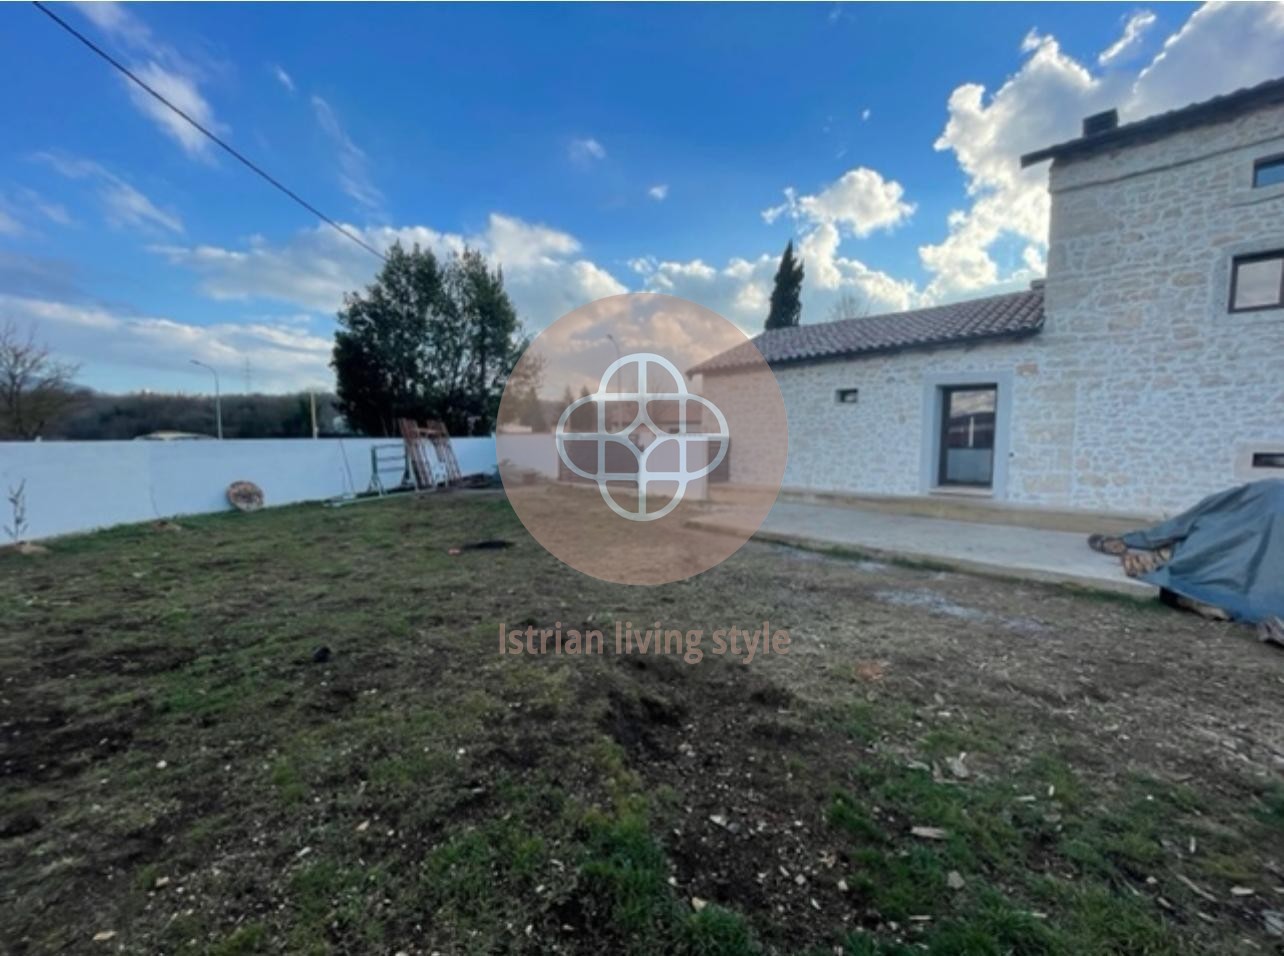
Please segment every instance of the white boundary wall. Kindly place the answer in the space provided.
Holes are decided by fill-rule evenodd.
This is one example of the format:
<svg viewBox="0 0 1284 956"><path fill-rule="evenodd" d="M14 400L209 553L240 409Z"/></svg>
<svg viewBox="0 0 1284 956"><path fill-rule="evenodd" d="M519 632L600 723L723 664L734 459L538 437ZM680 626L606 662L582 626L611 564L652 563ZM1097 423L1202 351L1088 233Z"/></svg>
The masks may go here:
<svg viewBox="0 0 1284 956"><path fill-rule="evenodd" d="M250 480L262 488L268 506L332 498L349 492L365 492L370 480L370 449L372 445L396 443L395 439L352 438L348 439L298 439L151 441L0 442L0 526L11 524L12 514L6 497L24 479L28 540L171 516L229 510L225 488L235 480ZM451 439L463 474L487 473L496 466L494 438L490 437Z"/></svg>

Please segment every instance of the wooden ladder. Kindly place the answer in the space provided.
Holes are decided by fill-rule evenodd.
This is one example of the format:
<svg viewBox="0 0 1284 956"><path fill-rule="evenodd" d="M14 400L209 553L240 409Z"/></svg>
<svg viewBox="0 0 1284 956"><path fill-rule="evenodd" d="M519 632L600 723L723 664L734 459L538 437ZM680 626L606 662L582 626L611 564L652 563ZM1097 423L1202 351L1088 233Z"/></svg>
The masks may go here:
<svg viewBox="0 0 1284 956"><path fill-rule="evenodd" d="M445 471L447 486L457 486L462 483L463 478L461 470L454 452L450 436L443 422L433 420L429 420L420 431L421 436L427 438L434 450Z"/></svg>
<svg viewBox="0 0 1284 956"><path fill-rule="evenodd" d="M462 473L455 455L449 434L444 424L436 420L429 420L422 427L412 419L400 419L399 424L406 450L406 456L418 490L431 490L438 486L425 449L425 443L431 447L434 457L444 470L447 487L456 486L462 483Z"/></svg>
<svg viewBox="0 0 1284 956"><path fill-rule="evenodd" d="M436 484L421 441L420 429L414 419L399 419L399 424L405 447L406 458L417 490L423 491L433 489Z"/></svg>

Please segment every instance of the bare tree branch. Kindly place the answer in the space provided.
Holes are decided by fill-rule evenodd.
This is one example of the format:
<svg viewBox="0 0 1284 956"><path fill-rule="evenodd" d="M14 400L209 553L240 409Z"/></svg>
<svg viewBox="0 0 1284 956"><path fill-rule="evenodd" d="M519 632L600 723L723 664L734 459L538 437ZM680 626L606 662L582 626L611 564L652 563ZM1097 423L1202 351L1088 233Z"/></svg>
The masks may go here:
<svg viewBox="0 0 1284 956"><path fill-rule="evenodd" d="M828 317L829 321L866 317L871 312L871 301L869 296L863 292L859 294L849 289L842 292L840 296L830 307L828 311Z"/></svg>
<svg viewBox="0 0 1284 956"><path fill-rule="evenodd" d="M23 330L14 322L7 320L0 325L0 439L30 440L40 436L45 426L69 410L80 400L73 383L80 366L56 359L45 345L36 342L33 328Z"/></svg>

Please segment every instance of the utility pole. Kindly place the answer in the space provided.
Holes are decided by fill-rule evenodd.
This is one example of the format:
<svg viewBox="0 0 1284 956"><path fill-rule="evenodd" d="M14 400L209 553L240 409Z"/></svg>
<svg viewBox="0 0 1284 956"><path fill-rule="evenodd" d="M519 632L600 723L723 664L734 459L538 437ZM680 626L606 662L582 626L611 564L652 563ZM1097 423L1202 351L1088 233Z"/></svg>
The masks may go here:
<svg viewBox="0 0 1284 956"><path fill-rule="evenodd" d="M612 333L606 333L605 337L611 342L614 347L618 362L622 357L621 348L618 341ZM617 388L622 389L624 385L623 378L624 378L623 369L616 370L621 380L617 384ZM608 420L607 424L609 428L619 427L618 423L614 425ZM612 406L619 403L610 403L608 406L608 413ZM604 382L603 385L609 385L609 382ZM618 414L614 417L618 418Z"/></svg>
<svg viewBox="0 0 1284 956"><path fill-rule="evenodd" d="M191 359L191 364L204 368L212 373L214 378L217 437L218 440L223 440L223 429L221 411L221 396L218 372L211 366L195 359Z"/></svg>

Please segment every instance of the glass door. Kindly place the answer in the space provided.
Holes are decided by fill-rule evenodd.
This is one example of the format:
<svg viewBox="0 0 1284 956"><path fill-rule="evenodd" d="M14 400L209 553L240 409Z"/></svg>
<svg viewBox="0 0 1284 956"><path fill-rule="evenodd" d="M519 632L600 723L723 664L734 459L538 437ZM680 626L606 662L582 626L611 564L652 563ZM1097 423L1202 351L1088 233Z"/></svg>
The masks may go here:
<svg viewBox="0 0 1284 956"><path fill-rule="evenodd" d="M997 387L993 385L947 386L941 389L942 399L941 430L939 454L938 483L943 486L991 487L993 479L995 424L997 404Z"/></svg>

